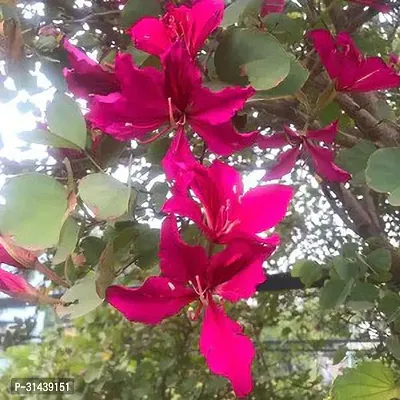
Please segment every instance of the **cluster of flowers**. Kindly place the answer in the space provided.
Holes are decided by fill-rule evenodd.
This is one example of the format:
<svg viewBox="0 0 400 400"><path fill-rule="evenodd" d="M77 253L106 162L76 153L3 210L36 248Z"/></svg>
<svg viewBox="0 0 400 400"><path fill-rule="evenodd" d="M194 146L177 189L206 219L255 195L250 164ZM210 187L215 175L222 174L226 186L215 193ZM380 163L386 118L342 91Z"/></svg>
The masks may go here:
<svg viewBox="0 0 400 400"><path fill-rule="evenodd" d="M129 31L135 47L159 58L161 69L135 66L130 54L118 54L111 69L93 61L67 41L63 43L72 68L65 70L65 78L72 93L87 100L89 109L87 119L91 126L122 141L135 140L147 144L164 135L173 134L174 138L162 164L173 195L164 203L162 210L167 216L162 225L159 254L161 275L148 278L139 288L112 286L107 289L106 300L131 321L154 324L178 313L188 304L196 302L198 306L189 313L192 320L203 314L199 348L212 372L228 378L237 396L247 395L252 389L251 366L255 352L252 342L242 333L242 327L224 313L223 301L236 302L253 296L258 285L266 279L262 265L279 244L279 236L273 235L260 237L259 233L268 231L284 218L293 194L292 188L277 183L261 186L244 193L241 177L234 168L218 160L206 167L193 155L187 135L194 131L202 138L210 151L222 156L228 156L247 147L257 144L262 149L292 146L278 157L276 165L263 177L266 181L279 178L291 171L299 157L311 156L317 174L328 180L346 182L351 176L334 164L333 144L337 131L337 121L318 131L299 132L289 127L270 136L262 136L258 132L238 133L232 123L232 117L256 91L250 87L228 87L220 91L212 91L203 85L201 69L196 58L210 34L217 28L223 18L224 0L199 0L190 5L175 6L167 3L165 15L160 18L146 17L137 22ZM308 34L337 91L369 91L400 86L400 76L393 65L386 64L380 57L363 57L348 34L340 33L335 39L327 30L314 30ZM197 225L206 242L205 246L191 246L184 242L179 231L177 216L186 217ZM0 270L0 290L21 297L21 292L32 292L32 288L21 283L18 276ZM13 264L3 257L2 261Z"/></svg>

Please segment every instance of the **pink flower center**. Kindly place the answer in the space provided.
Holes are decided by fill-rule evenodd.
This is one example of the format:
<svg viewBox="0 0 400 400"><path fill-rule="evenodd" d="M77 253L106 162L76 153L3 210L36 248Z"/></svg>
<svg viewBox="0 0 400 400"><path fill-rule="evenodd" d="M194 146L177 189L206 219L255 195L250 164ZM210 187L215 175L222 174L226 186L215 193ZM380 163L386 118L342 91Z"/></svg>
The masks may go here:
<svg viewBox="0 0 400 400"><path fill-rule="evenodd" d="M186 114L182 112L178 111L179 112L174 112L171 97L168 98L169 115L170 123L171 127L176 128L180 126L184 126L186 123Z"/></svg>
<svg viewBox="0 0 400 400"><path fill-rule="evenodd" d="M235 226L239 224L240 220L232 218L233 214L231 203L228 198L225 205L220 208L217 214L214 219L212 215L208 212L206 208L204 210L204 219L206 224L214 233L217 238L221 236L225 235L232 231Z"/></svg>
<svg viewBox="0 0 400 400"><path fill-rule="evenodd" d="M184 30L181 23L175 19L177 18L170 14L166 14L164 21L165 24L167 28L167 32L171 41L174 42L178 40L182 37L184 37Z"/></svg>
<svg viewBox="0 0 400 400"><path fill-rule="evenodd" d="M207 287L203 289L203 286L200 279L199 275L194 276L196 280L197 281L193 282L189 279L188 283L199 297L199 302L197 306L197 308L195 312L190 312L189 314L189 318L193 321L197 319L201 311L203 306L205 307L208 306L208 296L212 294L210 290L207 285Z"/></svg>

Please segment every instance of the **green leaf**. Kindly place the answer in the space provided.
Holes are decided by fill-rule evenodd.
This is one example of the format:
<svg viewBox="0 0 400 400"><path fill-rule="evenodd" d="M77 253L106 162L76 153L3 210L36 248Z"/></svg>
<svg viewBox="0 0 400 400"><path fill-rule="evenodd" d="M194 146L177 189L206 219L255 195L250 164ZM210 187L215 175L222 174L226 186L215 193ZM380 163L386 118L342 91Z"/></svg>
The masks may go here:
<svg viewBox="0 0 400 400"><path fill-rule="evenodd" d="M400 298L398 294L391 291L388 291L381 299L378 307L379 311L383 313L388 319L396 322L400 327L400 318L399 320L400 315L395 315L400 308Z"/></svg>
<svg viewBox="0 0 400 400"><path fill-rule="evenodd" d="M339 119L339 129L343 129L341 122L341 121L343 117L341 109L339 105L334 101L332 101L318 113L318 116L320 120L322 125L327 125ZM339 134L340 136L340 131Z"/></svg>
<svg viewBox="0 0 400 400"><path fill-rule="evenodd" d="M56 92L52 101L48 106L46 112L49 130L56 135L74 144L83 150L86 144L87 132L86 123L80 108L76 102L65 94L64 93Z"/></svg>
<svg viewBox="0 0 400 400"><path fill-rule="evenodd" d="M322 271L321 267L317 262L308 260L302 260L295 263L292 268L291 275L294 277L299 277L303 284L307 287L311 287L313 283L317 281L322 278Z"/></svg>
<svg viewBox="0 0 400 400"><path fill-rule="evenodd" d="M320 304L322 308L329 309L333 308L338 307L343 304L351 292L352 287L354 283L354 279L351 277L347 283L341 280L329 280L321 290L320 295Z"/></svg>
<svg viewBox="0 0 400 400"><path fill-rule="evenodd" d="M396 310L388 317L387 324L390 324L394 322L399 320L400 316L400 307Z"/></svg>
<svg viewBox="0 0 400 400"><path fill-rule="evenodd" d="M373 307L376 299L377 299L379 294L379 290L374 285L370 283L361 282L357 282L352 289L351 294L348 301L348 305L352 308L356 310L360 310L369 309Z"/></svg>
<svg viewBox="0 0 400 400"><path fill-rule="evenodd" d="M387 273L390 270L392 261L390 251L382 248L372 251L367 257L367 262L370 266L374 273L379 276L379 275Z"/></svg>
<svg viewBox="0 0 400 400"><path fill-rule="evenodd" d="M399 172L400 168L400 148L384 148L378 150L372 154L368 162L366 172L367 184L375 191L383 193L390 193L388 200L391 205L400 206L400 176Z"/></svg>
<svg viewBox="0 0 400 400"><path fill-rule="evenodd" d="M85 176L79 183L79 195L85 203L98 219L109 220L115 219L127 212L128 208L131 190L128 186L122 183L116 179L108 175L101 173L96 173Z"/></svg>
<svg viewBox="0 0 400 400"><path fill-rule="evenodd" d="M335 400L391 400L400 396L400 388L396 382L396 376L392 370L379 362L365 362L352 369L347 369L343 375L335 379L333 386L333 392Z"/></svg>
<svg viewBox="0 0 400 400"><path fill-rule="evenodd" d="M285 78L288 74L290 70L290 64L286 63L280 63L272 61L268 62L268 68L271 68L272 74L270 71L266 72L266 63L264 59L259 59L246 63L243 68L242 71L248 76L249 82L256 90L266 90L278 86Z"/></svg>
<svg viewBox="0 0 400 400"><path fill-rule="evenodd" d="M2 190L2 194L5 199L6 203L3 208L0 218L0 230L3 235L11 236L14 242L21 247L32 250L49 248L54 246L58 243L61 229L64 223L65 213L67 209L67 192L64 187L53 178L48 176L37 173L27 173L10 179L6 182Z"/></svg>
<svg viewBox="0 0 400 400"><path fill-rule="evenodd" d="M140 268L149 268L155 264L157 260L157 256L159 241L159 230L155 229L151 229L146 225L138 225L139 234L135 243L135 253L137 257L137 263Z"/></svg>
<svg viewBox="0 0 400 400"><path fill-rule="evenodd" d="M105 293L108 286L112 283L115 278L114 261L114 249L113 242L109 242L101 255L99 260L98 271L98 275L96 281L96 290L98 294L101 298L105 298Z"/></svg>
<svg viewBox="0 0 400 400"><path fill-rule="evenodd" d="M57 135L45 130L35 129L37 130L21 132L18 134L18 138L29 143L41 144L52 147L61 148L67 148L77 150L79 150L79 147Z"/></svg>
<svg viewBox="0 0 400 400"><path fill-rule="evenodd" d="M151 163L154 164L160 164L161 160L163 159L170 145L171 141L172 140L168 137L164 137L159 140L157 140L149 145L147 147L146 159Z"/></svg>
<svg viewBox="0 0 400 400"><path fill-rule="evenodd" d="M74 218L68 217L63 226L60 235L60 239L58 244L57 249L52 261L54 265L58 264L66 260L69 255L74 251L78 240L80 228Z"/></svg>
<svg viewBox="0 0 400 400"><path fill-rule="evenodd" d="M121 154L126 145L126 142L122 142L115 139L108 135L103 135L101 140L96 149L96 160L100 166L105 167L109 166L118 161Z"/></svg>
<svg viewBox="0 0 400 400"><path fill-rule="evenodd" d="M84 376L84 380L86 383L90 383L100 379L103 373L103 364L97 363L93 365L88 366L90 367L85 370Z"/></svg>
<svg viewBox="0 0 400 400"><path fill-rule="evenodd" d="M261 5L261 0L236 0L226 8L224 12L224 16L220 26L223 27L227 27L235 24L239 21L241 16L246 10L250 6L252 6L252 3L256 3L256 7L257 5L259 10Z"/></svg>
<svg viewBox="0 0 400 400"><path fill-rule="evenodd" d="M359 249L359 244L351 242L348 242L343 245L341 252L345 258L353 258L357 256Z"/></svg>
<svg viewBox="0 0 400 400"><path fill-rule="evenodd" d="M345 170L352 174L352 182L357 185L365 184L366 180L365 174L365 170L367 167L368 160L372 154L376 151L377 147L371 142L366 140L362 140L351 148L347 149L346 148L341 150L336 158L336 163Z"/></svg>
<svg viewBox="0 0 400 400"><path fill-rule="evenodd" d="M275 87L269 90L264 91L258 91L256 95L257 97L266 98L278 98L292 95L300 91L304 84L307 80L309 76L309 73L307 69L303 67L301 63L293 59L290 64L290 69L289 73L284 80Z"/></svg>
<svg viewBox="0 0 400 400"><path fill-rule="evenodd" d="M167 194L169 192L169 188L167 183L165 182L157 182L152 186L151 191L152 195L151 196L151 204L153 205L157 212L159 212L163 204L165 203Z"/></svg>
<svg viewBox="0 0 400 400"><path fill-rule="evenodd" d="M272 13L264 17L263 21L267 28L268 32L275 36L280 42L287 44L293 44L297 42L300 42L303 38L305 26L305 21L301 18L291 18L287 15L278 13Z"/></svg>
<svg viewBox="0 0 400 400"><path fill-rule="evenodd" d="M88 236L83 239L80 244L80 247L82 250L87 263L92 266L96 266L103 251L106 245L106 243L101 239L97 237L93 236Z"/></svg>
<svg viewBox="0 0 400 400"><path fill-rule="evenodd" d="M333 270L341 280L346 281L351 278L355 278L354 279L358 277L360 271L357 264L351 261L340 256L338 256L333 258L332 262L333 268Z"/></svg>
<svg viewBox="0 0 400 400"><path fill-rule="evenodd" d="M333 357L333 365L335 365L339 363L346 357L347 351L347 346L345 345L341 346L340 346L334 354Z"/></svg>
<svg viewBox="0 0 400 400"><path fill-rule="evenodd" d="M388 349L394 358L395 358L400 361L400 342L398 338L398 337L392 335L386 342Z"/></svg>
<svg viewBox="0 0 400 400"><path fill-rule="evenodd" d="M148 16L157 16L162 14L162 11L159 0L147 0L144 2L141 0L128 0L125 5L123 10L121 14L120 25L123 28L129 28L138 20L143 17Z"/></svg>
<svg viewBox="0 0 400 400"><path fill-rule="evenodd" d="M138 49L132 45L131 45L127 47L126 52L130 54L131 54L133 61L137 66L142 66L142 65L150 56L150 54L145 52Z"/></svg>
<svg viewBox="0 0 400 400"><path fill-rule="evenodd" d="M66 303L72 303L65 306L64 305L56 307L56 311L59 317L62 318L74 319L83 316L97 308L104 301L97 295L94 276L91 272L83 278L83 279L67 290L60 299Z"/></svg>
<svg viewBox="0 0 400 400"><path fill-rule="evenodd" d="M276 39L268 33L255 30L234 28L227 32L221 41L216 51L214 59L217 73L220 79L226 82L243 85L250 83L258 90L265 90L273 88L283 81L289 73L290 69L291 57L282 47Z"/></svg>

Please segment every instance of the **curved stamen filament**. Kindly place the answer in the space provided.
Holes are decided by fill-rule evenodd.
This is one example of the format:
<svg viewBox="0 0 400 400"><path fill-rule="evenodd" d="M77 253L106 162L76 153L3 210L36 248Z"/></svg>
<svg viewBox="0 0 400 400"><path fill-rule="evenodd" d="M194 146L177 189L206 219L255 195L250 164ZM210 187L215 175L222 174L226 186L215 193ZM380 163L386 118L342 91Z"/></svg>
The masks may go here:
<svg viewBox="0 0 400 400"><path fill-rule="evenodd" d="M168 126L156 134L147 139L143 140L136 140L141 144L147 144L151 143L156 140L163 135L168 132L171 128L171 126Z"/></svg>
<svg viewBox="0 0 400 400"><path fill-rule="evenodd" d="M169 117L170 121L170 125L174 128L176 127L176 123L174 119L173 113L172 100L170 96L168 99L168 101Z"/></svg>
<svg viewBox="0 0 400 400"><path fill-rule="evenodd" d="M199 297L201 303L205 305L208 305L208 301L206 297L205 296L206 291L207 293L208 288L206 288L203 290L201 285L200 278L197 274L195 277L197 286L193 284L193 282L189 280L188 282L195 292Z"/></svg>

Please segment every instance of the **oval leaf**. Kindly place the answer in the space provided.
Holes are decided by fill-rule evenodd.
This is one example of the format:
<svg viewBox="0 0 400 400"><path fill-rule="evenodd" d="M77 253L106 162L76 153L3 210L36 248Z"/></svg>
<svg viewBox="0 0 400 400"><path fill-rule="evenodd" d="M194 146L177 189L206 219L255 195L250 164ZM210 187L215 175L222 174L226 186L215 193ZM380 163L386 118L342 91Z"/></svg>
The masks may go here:
<svg viewBox="0 0 400 400"><path fill-rule="evenodd" d="M396 376L392 370L379 362L365 362L353 369L347 369L343 375L338 377L335 381L333 387L334 399L339 400L391 400L400 396L400 388L396 383Z"/></svg>
<svg viewBox="0 0 400 400"><path fill-rule="evenodd" d="M266 90L275 87L284 80L289 73L291 59L290 55L286 52L275 38L268 33L255 30L235 28L227 32L221 41L215 53L215 64L217 73L220 79L225 82L243 85L250 83L258 90Z"/></svg>
<svg viewBox="0 0 400 400"><path fill-rule="evenodd" d="M96 291L95 280L93 274L89 274L72 287L67 290L61 298L62 301L69 305L63 305L56 307L56 311L59 317L62 318L74 319L83 316L97 308L103 301L98 295Z"/></svg>
<svg viewBox="0 0 400 400"><path fill-rule="evenodd" d="M56 92L52 101L48 106L46 112L49 130L56 135L74 144L80 148L85 148L86 143L87 131L85 119L77 103L72 99L63 93Z"/></svg>
<svg viewBox="0 0 400 400"><path fill-rule="evenodd" d="M132 26L136 21L143 17L148 16L156 16L162 14L162 12L159 0L148 0L144 1L140 0L128 0L125 5L121 15L120 23L122 28L128 28Z"/></svg>
<svg viewBox="0 0 400 400"><path fill-rule="evenodd" d="M61 148L67 148L77 150L79 150L79 147L67 140L48 131L44 130L36 129L37 130L21 132L18 134L18 138L24 141L31 143L40 144L52 147Z"/></svg>
<svg viewBox="0 0 400 400"><path fill-rule="evenodd" d="M367 140L361 140L354 147L341 149L336 159L337 164L344 169L352 174L352 183L358 185L365 184L365 170L367 166L368 160L373 153L377 150L377 147L371 142Z"/></svg>
<svg viewBox="0 0 400 400"><path fill-rule="evenodd" d="M341 280L332 280L328 281L326 285L321 289L320 296L320 304L322 308L328 309L338 307L343 304L349 295L351 291L354 281L351 277L347 283Z"/></svg>
<svg viewBox="0 0 400 400"><path fill-rule="evenodd" d="M3 235L10 236L16 244L27 249L35 250L48 248L54 246L58 243L61 229L64 223L65 213L67 209L67 192L63 186L54 179L48 176L35 173L28 173L13 178L6 182L3 188L2 193L6 201L0 220L0 229Z"/></svg>
<svg viewBox="0 0 400 400"><path fill-rule="evenodd" d="M284 80L277 86L269 90L265 91L261 91L257 92L257 98L279 98L289 96L294 94L301 90L301 89L307 80L309 76L309 72L302 64L295 60L292 60L290 64L290 70L288 74Z"/></svg>
<svg viewBox="0 0 400 400"><path fill-rule="evenodd" d="M73 217L68 217L63 226L61 232L60 236L60 240L58 244L57 249L52 261L55 265L60 263L66 260L69 255L74 251L78 240L79 234L79 226Z"/></svg>
<svg viewBox="0 0 400 400"><path fill-rule="evenodd" d="M110 220L118 218L126 212L128 208L131 189L124 184L112 177L102 173L97 173L86 176L79 182L79 195L85 203L98 219Z"/></svg>
<svg viewBox="0 0 400 400"><path fill-rule="evenodd" d="M385 193L390 193L388 200L393 206L400 206L400 176L399 172L400 168L400 148L385 148L375 151L369 159L366 171L367 184L375 191Z"/></svg>

